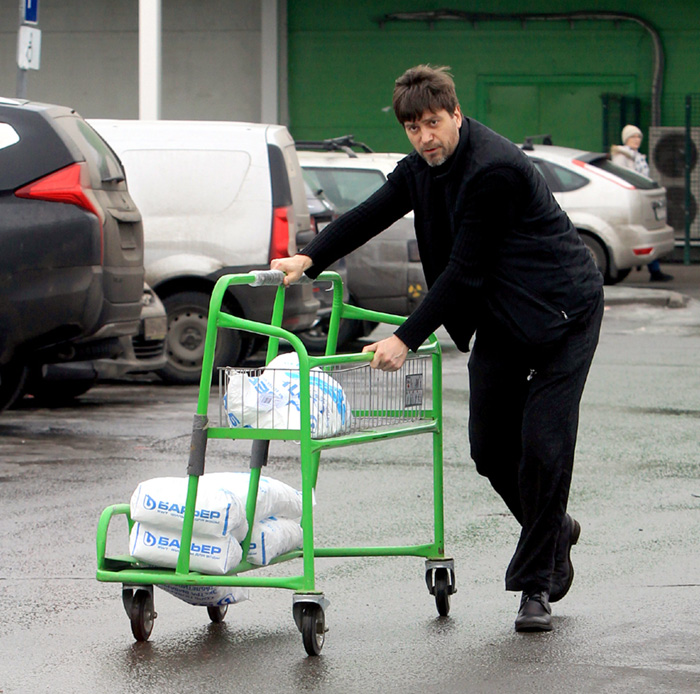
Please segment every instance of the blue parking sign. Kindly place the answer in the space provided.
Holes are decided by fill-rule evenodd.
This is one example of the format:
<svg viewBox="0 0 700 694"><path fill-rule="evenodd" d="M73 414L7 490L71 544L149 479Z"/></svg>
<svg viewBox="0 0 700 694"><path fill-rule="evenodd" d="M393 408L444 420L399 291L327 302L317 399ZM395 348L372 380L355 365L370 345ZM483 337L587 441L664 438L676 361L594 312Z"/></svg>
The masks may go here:
<svg viewBox="0 0 700 694"><path fill-rule="evenodd" d="M36 24L38 21L38 10L39 0L24 0L24 22Z"/></svg>

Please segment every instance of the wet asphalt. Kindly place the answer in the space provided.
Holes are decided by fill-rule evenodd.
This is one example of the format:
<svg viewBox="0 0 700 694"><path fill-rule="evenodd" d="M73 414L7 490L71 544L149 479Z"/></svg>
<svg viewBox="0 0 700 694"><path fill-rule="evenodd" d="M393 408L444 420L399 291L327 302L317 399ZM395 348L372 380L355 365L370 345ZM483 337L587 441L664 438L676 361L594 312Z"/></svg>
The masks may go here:
<svg viewBox="0 0 700 694"><path fill-rule="evenodd" d="M69 406L48 410L27 401L0 415L0 692L4 694L65 693L258 692L347 692L612 693L687 693L700 691L700 465L700 301L696 268L678 268L678 277L666 287L647 286L639 276L607 290L602 338L583 399L577 458L569 509L582 525L581 540L572 553L577 577L567 598L553 606L555 629L551 633L517 634L512 628L520 596L503 590L503 576L519 531L486 481L473 471L466 440L466 359L446 339L443 367L446 548L455 561L457 586L448 618L440 618L425 585L423 561L411 557L317 559L317 585L329 599L327 639L320 657L307 657L291 614L291 593L280 589L252 589L251 600L230 608L224 624L211 624L204 608L191 607L157 590L155 627L149 642L135 643L121 602L120 585L95 581L95 528L103 507L127 501L138 482L154 476L185 475L197 387L166 387L151 379L102 384ZM430 437L418 436L338 449L323 455L316 495L316 544L395 544L429 541L431 533ZM246 470L250 444L212 440L207 453L207 470ZM267 474L299 486L298 447L292 443L273 443ZM116 526L109 546L115 552L126 551L126 527ZM261 572L298 572L296 561Z"/></svg>

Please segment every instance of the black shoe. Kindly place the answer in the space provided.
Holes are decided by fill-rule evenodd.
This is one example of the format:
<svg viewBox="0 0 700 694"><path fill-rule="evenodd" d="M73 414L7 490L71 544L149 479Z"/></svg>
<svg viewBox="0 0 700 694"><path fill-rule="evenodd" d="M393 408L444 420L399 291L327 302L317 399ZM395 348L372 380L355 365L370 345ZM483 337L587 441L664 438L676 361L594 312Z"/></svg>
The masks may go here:
<svg viewBox="0 0 700 694"><path fill-rule="evenodd" d="M670 281L674 279L672 275L665 273L661 271L650 273L650 282L666 282Z"/></svg>
<svg viewBox="0 0 700 694"><path fill-rule="evenodd" d="M573 582L574 576L574 568L571 560L570 553L572 546L576 544L579 538L581 530L580 524L566 513L563 525L558 538L555 556L555 564L551 581L549 601L556 602L562 599L568 592Z"/></svg>
<svg viewBox="0 0 700 694"><path fill-rule="evenodd" d="M518 632L537 631L552 631L552 626L551 609L546 591L541 591L532 593L523 592L519 610L515 623L515 630Z"/></svg>

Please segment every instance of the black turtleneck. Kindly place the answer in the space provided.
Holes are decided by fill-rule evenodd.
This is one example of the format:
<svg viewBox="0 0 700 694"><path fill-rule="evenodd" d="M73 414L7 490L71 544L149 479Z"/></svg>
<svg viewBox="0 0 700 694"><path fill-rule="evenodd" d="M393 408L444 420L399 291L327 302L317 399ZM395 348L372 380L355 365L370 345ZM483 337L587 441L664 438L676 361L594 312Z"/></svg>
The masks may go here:
<svg viewBox="0 0 700 694"><path fill-rule="evenodd" d="M314 261L307 274L313 278L339 258L347 255L413 209L417 242L429 290L421 304L394 333L413 351L443 324L459 349L467 352L475 328L493 325L523 344L541 344L557 338L596 301L603 281L580 238L527 156L517 147L478 122L464 118L457 149L444 164L431 168L415 151L400 161L382 188L357 207L338 218L301 251Z"/></svg>

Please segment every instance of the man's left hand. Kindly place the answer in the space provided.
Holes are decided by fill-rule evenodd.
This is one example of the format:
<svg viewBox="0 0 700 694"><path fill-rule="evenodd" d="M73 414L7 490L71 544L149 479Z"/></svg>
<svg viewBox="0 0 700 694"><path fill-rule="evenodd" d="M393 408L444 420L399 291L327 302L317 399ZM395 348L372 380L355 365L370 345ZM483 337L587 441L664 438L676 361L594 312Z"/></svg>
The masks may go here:
<svg viewBox="0 0 700 694"><path fill-rule="evenodd" d="M392 336L375 343L368 345L363 348L363 352L374 352L375 356L370 363L371 367L377 369L390 372L400 369L406 359L409 349L397 336L393 335Z"/></svg>

